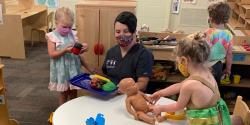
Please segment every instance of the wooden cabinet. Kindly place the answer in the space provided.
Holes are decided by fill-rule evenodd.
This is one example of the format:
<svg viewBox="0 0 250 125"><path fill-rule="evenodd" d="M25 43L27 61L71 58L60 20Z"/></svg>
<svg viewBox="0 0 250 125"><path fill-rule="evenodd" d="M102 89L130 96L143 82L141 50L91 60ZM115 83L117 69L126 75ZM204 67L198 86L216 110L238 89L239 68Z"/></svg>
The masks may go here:
<svg viewBox="0 0 250 125"><path fill-rule="evenodd" d="M7 107L7 103L6 105L7 101L5 91L6 91L3 78L3 67L4 67L0 62L0 125L19 125L19 124L16 120L12 119L9 119L8 109Z"/></svg>
<svg viewBox="0 0 250 125"><path fill-rule="evenodd" d="M107 50L111 47L116 44L116 41L114 35L114 21L117 15L122 12L125 11L135 12L136 2L132 1L105 1L101 0L103 1L83 1L77 4L76 7L76 26L78 33L79 41L88 43L89 49L84 55L85 55L86 62L91 66L98 67L102 66ZM95 54L94 49L95 45L98 45L96 44L103 45L104 49L104 53L102 54Z"/></svg>

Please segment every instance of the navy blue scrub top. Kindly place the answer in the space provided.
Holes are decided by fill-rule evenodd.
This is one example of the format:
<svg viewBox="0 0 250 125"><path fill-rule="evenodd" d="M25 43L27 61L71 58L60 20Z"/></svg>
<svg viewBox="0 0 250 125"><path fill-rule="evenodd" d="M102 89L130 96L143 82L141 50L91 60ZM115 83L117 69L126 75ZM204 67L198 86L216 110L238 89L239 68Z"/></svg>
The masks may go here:
<svg viewBox="0 0 250 125"><path fill-rule="evenodd" d="M107 53L102 67L103 73L107 75L110 80L117 84L119 83L121 79L130 77L134 79L137 83L138 76L139 77L143 76L150 77L152 73L153 57L152 53L146 48L143 45L139 44L135 44L127 53L123 58L121 52L119 44L109 49Z"/></svg>

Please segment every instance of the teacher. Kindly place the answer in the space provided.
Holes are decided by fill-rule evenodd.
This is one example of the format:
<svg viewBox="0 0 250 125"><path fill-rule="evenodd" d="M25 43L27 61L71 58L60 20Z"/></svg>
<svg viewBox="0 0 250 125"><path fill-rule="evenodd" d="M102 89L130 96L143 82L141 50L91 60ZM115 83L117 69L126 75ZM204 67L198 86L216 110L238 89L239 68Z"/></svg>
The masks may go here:
<svg viewBox="0 0 250 125"><path fill-rule="evenodd" d="M138 86L141 91L145 91L150 77L152 73L153 57L152 53L142 45L136 42L136 35L137 19L135 15L133 13L125 11L125 12L120 13L116 18L114 22L114 29L115 37L117 41L117 45L116 45L109 49L106 55L102 68L103 73L115 83L119 83L123 78L128 78L128 77L132 78L136 81L136 85Z"/></svg>

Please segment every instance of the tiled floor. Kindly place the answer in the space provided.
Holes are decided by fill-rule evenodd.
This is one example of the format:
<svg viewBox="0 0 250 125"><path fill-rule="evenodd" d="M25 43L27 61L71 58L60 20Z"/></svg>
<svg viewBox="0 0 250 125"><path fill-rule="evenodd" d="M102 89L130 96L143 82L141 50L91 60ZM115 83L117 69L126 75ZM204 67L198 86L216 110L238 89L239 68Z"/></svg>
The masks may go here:
<svg viewBox="0 0 250 125"><path fill-rule="evenodd" d="M49 91L47 87L49 79L49 58L47 52L47 47L45 43L36 43L31 48L29 43L26 47L26 53L27 59L23 60L6 58L2 58L2 63L5 65L4 70L4 80L7 87L7 95L10 117L15 119L19 121L21 125L48 125L47 120L49 116L50 112L54 111L58 107L57 93Z"/></svg>

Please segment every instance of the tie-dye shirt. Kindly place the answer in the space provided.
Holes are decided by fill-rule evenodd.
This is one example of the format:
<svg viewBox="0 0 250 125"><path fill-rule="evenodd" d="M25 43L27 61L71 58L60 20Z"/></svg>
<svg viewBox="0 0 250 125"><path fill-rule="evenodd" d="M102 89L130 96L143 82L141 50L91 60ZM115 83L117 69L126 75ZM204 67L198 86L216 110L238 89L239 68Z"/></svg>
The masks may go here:
<svg viewBox="0 0 250 125"><path fill-rule="evenodd" d="M225 58L227 53L228 47L232 45L233 39L233 37L230 31L229 30L225 30L213 28L209 28L206 32L207 36L207 40L209 45L210 45L211 51L209 60L212 66L213 65L219 61L224 61Z"/></svg>

